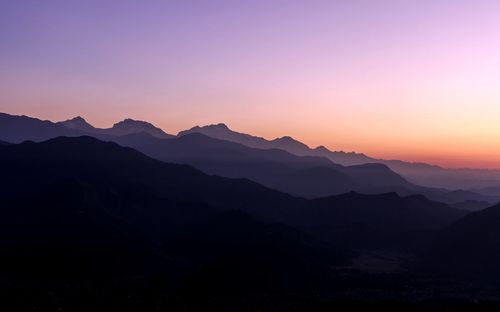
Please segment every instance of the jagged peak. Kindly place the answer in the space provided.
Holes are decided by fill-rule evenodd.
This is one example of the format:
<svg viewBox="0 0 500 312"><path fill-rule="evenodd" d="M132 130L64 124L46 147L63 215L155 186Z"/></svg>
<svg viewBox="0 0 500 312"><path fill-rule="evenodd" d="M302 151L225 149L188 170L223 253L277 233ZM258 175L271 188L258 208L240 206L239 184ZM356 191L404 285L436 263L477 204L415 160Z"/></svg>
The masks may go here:
<svg viewBox="0 0 500 312"><path fill-rule="evenodd" d="M63 121L63 123L83 123L87 124L87 122L84 118L80 116L75 116L77 117L74 117L70 119Z"/></svg>
<svg viewBox="0 0 500 312"><path fill-rule="evenodd" d="M69 120L72 121L86 122L86 121L83 117L79 116L77 116Z"/></svg>
<svg viewBox="0 0 500 312"><path fill-rule="evenodd" d="M113 127L113 128L125 126L138 126L155 129L161 130L152 124L148 122L140 120L130 119L132 118L127 118L123 120L114 124Z"/></svg>
<svg viewBox="0 0 500 312"><path fill-rule="evenodd" d="M112 128L108 129L115 135L122 135L129 134L133 133L146 132L153 136L160 138L173 137L166 133L161 129L150 123L145 121L132 119L131 118L127 118L123 120L114 124Z"/></svg>
<svg viewBox="0 0 500 312"><path fill-rule="evenodd" d="M353 151L346 151L348 152L341 150L337 150L333 151L330 151L330 152L338 154L348 155L352 156L369 157L364 154Z"/></svg>
<svg viewBox="0 0 500 312"><path fill-rule="evenodd" d="M219 123L214 125L212 125L220 128L230 129L229 128L225 123Z"/></svg>
<svg viewBox="0 0 500 312"><path fill-rule="evenodd" d="M319 146L314 149L317 151L326 152L330 152L330 150L324 146L322 145Z"/></svg>
<svg viewBox="0 0 500 312"><path fill-rule="evenodd" d="M58 123L70 128L85 130L90 130L94 128L92 125L87 122L84 118L80 116L77 116L73 118L65 121L60 122Z"/></svg>
<svg viewBox="0 0 500 312"><path fill-rule="evenodd" d="M178 135L182 136L183 135L195 132L200 132L204 133L206 131L211 134L220 134L218 135L225 134L232 134L236 133L227 126L226 124L222 123L218 123L216 124L211 124L202 126L198 125L195 126L187 130L180 131Z"/></svg>
<svg viewBox="0 0 500 312"><path fill-rule="evenodd" d="M292 146L292 145L295 146L297 148L305 149L309 149L309 147L305 144L297 140L290 136L282 136L284 137L277 138L270 142L272 142Z"/></svg>
<svg viewBox="0 0 500 312"><path fill-rule="evenodd" d="M208 129L215 129L226 130L230 130L230 128L224 123L218 123L216 124L212 124L200 127L201 126L197 126L194 128L198 128L203 129L203 128Z"/></svg>
<svg viewBox="0 0 500 312"><path fill-rule="evenodd" d="M300 142L296 140L293 137L289 136L284 136L274 139L274 141L281 142Z"/></svg>
<svg viewBox="0 0 500 312"><path fill-rule="evenodd" d="M140 123L143 124L151 124L145 121L137 120L136 120L129 118L127 118L114 124L114 126L121 124Z"/></svg>

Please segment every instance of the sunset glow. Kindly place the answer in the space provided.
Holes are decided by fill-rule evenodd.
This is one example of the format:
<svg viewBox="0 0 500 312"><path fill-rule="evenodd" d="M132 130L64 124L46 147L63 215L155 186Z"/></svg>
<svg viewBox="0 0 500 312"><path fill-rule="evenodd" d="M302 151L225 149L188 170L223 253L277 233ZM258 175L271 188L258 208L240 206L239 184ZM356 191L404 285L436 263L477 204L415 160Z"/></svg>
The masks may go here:
<svg viewBox="0 0 500 312"><path fill-rule="evenodd" d="M58 121L80 115L96 126L107 127L124 118L147 120L173 134L193 126L224 122L234 130L270 138L289 135L311 146L325 145L332 150L356 151L375 157L429 162L450 167L500 168L500 2L495 0L351 1L82 1L52 1L8 1L0 3L0 111Z"/></svg>

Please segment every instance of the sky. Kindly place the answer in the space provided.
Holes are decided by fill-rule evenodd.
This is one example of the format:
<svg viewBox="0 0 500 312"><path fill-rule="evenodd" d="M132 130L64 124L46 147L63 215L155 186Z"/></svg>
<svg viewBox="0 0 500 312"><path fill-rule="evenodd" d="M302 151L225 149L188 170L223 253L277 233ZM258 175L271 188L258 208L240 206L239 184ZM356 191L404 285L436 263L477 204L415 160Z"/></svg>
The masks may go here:
<svg viewBox="0 0 500 312"><path fill-rule="evenodd" d="M124 118L148 120L171 134L193 126L224 122L235 130L270 138L289 135L311 146L324 145L333 150L358 151L375 157L428 162L450 167L500 168L500 0L407 0L281 1L277 0L223 1L74 0L1 0L0 5L0 111L59 121L80 115L96 126L107 127Z"/></svg>

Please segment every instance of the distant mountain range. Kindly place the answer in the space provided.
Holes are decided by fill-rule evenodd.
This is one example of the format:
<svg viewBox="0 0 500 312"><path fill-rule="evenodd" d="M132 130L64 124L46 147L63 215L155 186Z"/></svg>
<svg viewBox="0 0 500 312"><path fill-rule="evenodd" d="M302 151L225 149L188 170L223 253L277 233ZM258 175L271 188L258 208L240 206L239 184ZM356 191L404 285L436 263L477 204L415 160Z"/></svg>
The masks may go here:
<svg viewBox="0 0 500 312"><path fill-rule="evenodd" d="M79 116L72 119L65 121L60 122L56 123L71 129L81 130L87 133L93 134L97 134L115 136L121 136L130 134L139 133L145 132L154 137L159 138L170 138L175 137L166 133L162 129L158 128L147 122L130 119L126 119L113 125L113 127L105 129L97 128L94 127L85 121L82 117Z"/></svg>
<svg viewBox="0 0 500 312"><path fill-rule="evenodd" d="M346 166L370 163L379 163L384 164L397 173L414 183L431 187L454 189L461 189L482 188L500 185L500 170L466 169L448 169L437 166L424 163L415 163L396 160L388 160L372 158L364 154L351 152L347 153L342 151L331 151L322 145L313 149L302 143L290 137L284 137L270 140L233 131L223 124L217 124L201 127L197 126L188 130L179 132L179 136L191 133L201 133L211 137L235 142L256 148L265 149L276 148L285 150L297 155L308 156L318 156L325 157L338 164L341 164ZM500 195L500 192L496 192L495 195Z"/></svg>
<svg viewBox="0 0 500 312"><path fill-rule="evenodd" d="M201 134L194 133L167 140L154 138L145 133L118 137L104 138L118 143L124 146L132 147L154 158L169 162L189 164L207 173L234 178L247 178L272 188L295 195L307 197L320 197L354 191L370 194L389 192L396 192L403 196L418 194L422 194L431 199L451 204L455 207L468 208L468 210L479 210L490 206L500 200L497 196L480 194L466 191L448 191L443 189L427 188L412 184L392 171L386 165L374 163L352 166L344 166L333 163L327 158L315 156L298 156L279 149L256 149L232 142L211 138Z"/></svg>
<svg viewBox="0 0 500 312"><path fill-rule="evenodd" d="M298 156L279 149L273 149L267 150L251 148L240 144L212 138L199 134L191 134L168 140L157 139L143 133L115 138L112 140L124 146L132 147L154 158L168 162L189 164L207 173L234 178L247 178L272 188L293 194L308 197L324 196L352 191L373 190L379 187L403 187L412 188L412 185L383 165L377 164L369 164L347 167L335 164L326 158L311 156Z"/></svg>
<svg viewBox="0 0 500 312"><path fill-rule="evenodd" d="M392 171L383 163L361 154L332 152L323 147L312 149L288 136L270 141L257 137L235 132L222 124L204 127L196 127L173 136L146 122L127 119L108 129L95 128L80 117L56 123L23 116L0 114L0 139L7 142L18 143L26 140L41 141L60 136L75 136L90 135L105 141L113 141L125 146L132 147L152 157L165 161L191 165L207 173L234 178L247 178L269 187L295 195L307 197L321 197L353 191L374 194L394 191L401 195L423 194L431 199L451 204L456 207L479 210L500 201L500 197L489 192L485 195L468 191L452 191L419 186ZM354 163L362 163L359 165L344 166L338 163L345 163L349 159ZM437 171L446 173L448 170L436 167ZM361 159L374 161L365 164ZM405 163L410 167L418 165Z"/></svg>
<svg viewBox="0 0 500 312"><path fill-rule="evenodd" d="M0 144L0 199L0 242L3 264L0 268L0 284L6 295L3 302L14 301L15 306L28 309L48 307L68 310L85 302L97 302L102 306L121 306L120 310L183 310L188 305L203 299L222 305L232 298L240 298L236 306L254 297L264 300L288 300L290 293L296 301L296 294L321 301L363 298L367 300L425 300L439 298L473 298L498 284L499 236L497 225L499 206L471 213L420 195L402 196L393 191L380 192L385 189L411 192L412 188L442 197L467 198L481 194L462 191L453 192L419 187L408 182L382 164L343 166L319 156L299 156L280 149L259 149L194 133L168 138L155 137L147 132L156 130L150 127L132 127L119 137L107 132L81 136L84 130L29 118L0 116L8 119L9 130L30 126L15 133L2 132L6 127L0 122L0 139L17 144ZM353 192L313 199L297 197L275 189L279 187L295 187L303 192L307 183L322 187L351 182L354 187L368 187L380 194L363 194ZM292 185L278 184L271 188L252 181L281 176ZM214 175L210 170L220 172L245 178L231 178ZM62 130L67 135L44 140ZM206 173L185 164L192 162ZM164 162L162 158L184 164ZM372 273L380 268L385 273ZM493 287L490 293L499 295Z"/></svg>
<svg viewBox="0 0 500 312"><path fill-rule="evenodd" d="M305 144L294 139L292 137L286 136L272 140L267 140L263 138L233 131L229 127L221 123L214 125L210 125L202 127L197 126L187 130L179 132L178 136L195 133L201 133L210 137L242 144L251 147L261 149L279 149L284 150L296 155L303 156L319 156L328 158L336 163L348 166L378 162L371 158L365 155L352 152L348 153L340 151L333 152L322 146L312 149Z"/></svg>
<svg viewBox="0 0 500 312"><path fill-rule="evenodd" d="M44 201L45 195L50 196L51 192L61 192L61 201L69 195L71 200L84 200L73 207L76 218L80 208L84 217L92 217L96 212L85 212L86 206L97 208L103 213L116 218L116 222L133 223L137 225L144 223L148 233L171 231L197 219L222 211L235 210L250 214L262 220L284 223L310 233L322 240L333 240L327 236L320 236L317 228L343 229L352 224L356 230L365 229L359 233L369 233L361 243L368 247L374 237L382 233L393 235L405 232L441 229L467 213L444 204L431 201L422 196L401 197L394 193L371 195L362 195L354 192L315 200L306 200L270 189L245 179L230 179L207 175L188 166L164 163L148 157L130 148L122 147L112 142L103 142L91 137L72 138L58 138L40 143L29 142L0 146L0 168L4 177L1 187L2 198L13 205L24 205L25 200L34 199L30 203L36 206L36 200ZM37 210L33 214L50 214L52 210ZM9 209L3 213L22 214L22 211ZM106 201L117 202L107 208ZM43 222L34 218L28 222Z"/></svg>
<svg viewBox="0 0 500 312"><path fill-rule="evenodd" d="M314 223L314 217L306 207L311 203L263 187L247 180L234 180L206 175L188 166L169 164L152 159L134 150L88 137L58 138L40 143L27 142L0 147L0 196L3 202L0 221L0 242L3 266L0 271L2 285L20 283L34 288L23 299L32 298L39 286L53 290L60 296L67 296L67 292L78 294L89 289L110 289L99 300L113 300L118 294L115 287L137 287L154 276L154 280L166 283L164 287L182 290L190 284L197 285L210 282L212 290L238 286L245 290L254 290L263 287L299 288L316 281L330 270L330 266L345 263L350 256L349 252L321 242L302 231L285 224L277 224L277 220L286 220L288 224L303 224L302 217ZM457 217L456 212L450 208L450 221ZM207 279L206 274L216 274L217 280ZM229 264L222 267L213 267L217 262ZM30 305L41 304L34 298ZM133 301L124 295L125 302Z"/></svg>
<svg viewBox="0 0 500 312"><path fill-rule="evenodd" d="M0 113L0 129L2 133L0 136L5 142L12 143L20 143L26 140L30 140L38 142L50 139L59 136L79 136L84 135L121 136L136 133L147 133L153 137L162 138L169 138L176 137L165 133L160 129L147 122L130 119L126 119L113 125L113 127L105 129L96 128L85 121L82 117L78 117L65 121L55 123L50 121L24 116L15 116L3 113Z"/></svg>

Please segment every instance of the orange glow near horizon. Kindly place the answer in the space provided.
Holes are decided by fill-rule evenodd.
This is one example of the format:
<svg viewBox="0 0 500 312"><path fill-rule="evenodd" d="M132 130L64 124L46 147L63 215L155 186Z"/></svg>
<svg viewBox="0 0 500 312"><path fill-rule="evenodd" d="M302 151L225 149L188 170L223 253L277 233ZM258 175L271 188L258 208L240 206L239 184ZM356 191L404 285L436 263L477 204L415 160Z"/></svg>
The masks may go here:
<svg viewBox="0 0 500 312"><path fill-rule="evenodd" d="M135 1L98 1L19 4L18 2L0 3L0 70L0 111L58 121L80 115L98 127L107 127L124 118L146 120L172 134L196 125L226 122L233 130L269 138L289 135L313 147L323 145L332 150L357 151L377 158L423 161L448 167L500 168L500 2L492 0L425 0L413 2L392 0L328 1L257 1L230 1L220 6L210 5L208 0L191 5L186 1L159 1L146 4Z"/></svg>
<svg viewBox="0 0 500 312"><path fill-rule="evenodd" d="M479 168L500 169L500 134L496 137L482 134L478 129L462 128L463 132L458 132L449 131L438 133L436 129L429 128L428 132L419 132L419 128L396 126L401 132L386 132L382 125L377 126L378 131L370 131L370 127L363 131L355 131L356 125L345 125L340 117L338 123L322 124L314 124L313 120L306 118L300 122L292 118L295 122L291 125L284 120L276 121L267 119L253 120L247 119L221 118L200 115L198 121L189 122L184 119L178 119L166 113L158 114L116 114L117 118L101 115L92 115L79 112L62 113L58 110L53 112L36 115L22 110L12 110L7 113L33 116L44 120L59 121L68 119L80 115L93 125L102 128L110 127L116 122L128 118L148 121L161 128L167 133L174 134L197 125L201 126L210 124L225 123L234 131L260 136L269 139L289 135L313 148L322 144L333 151L339 151L363 153L371 157L385 159L396 159L413 162L424 162L450 168ZM348 122L356 119L345 119Z"/></svg>

